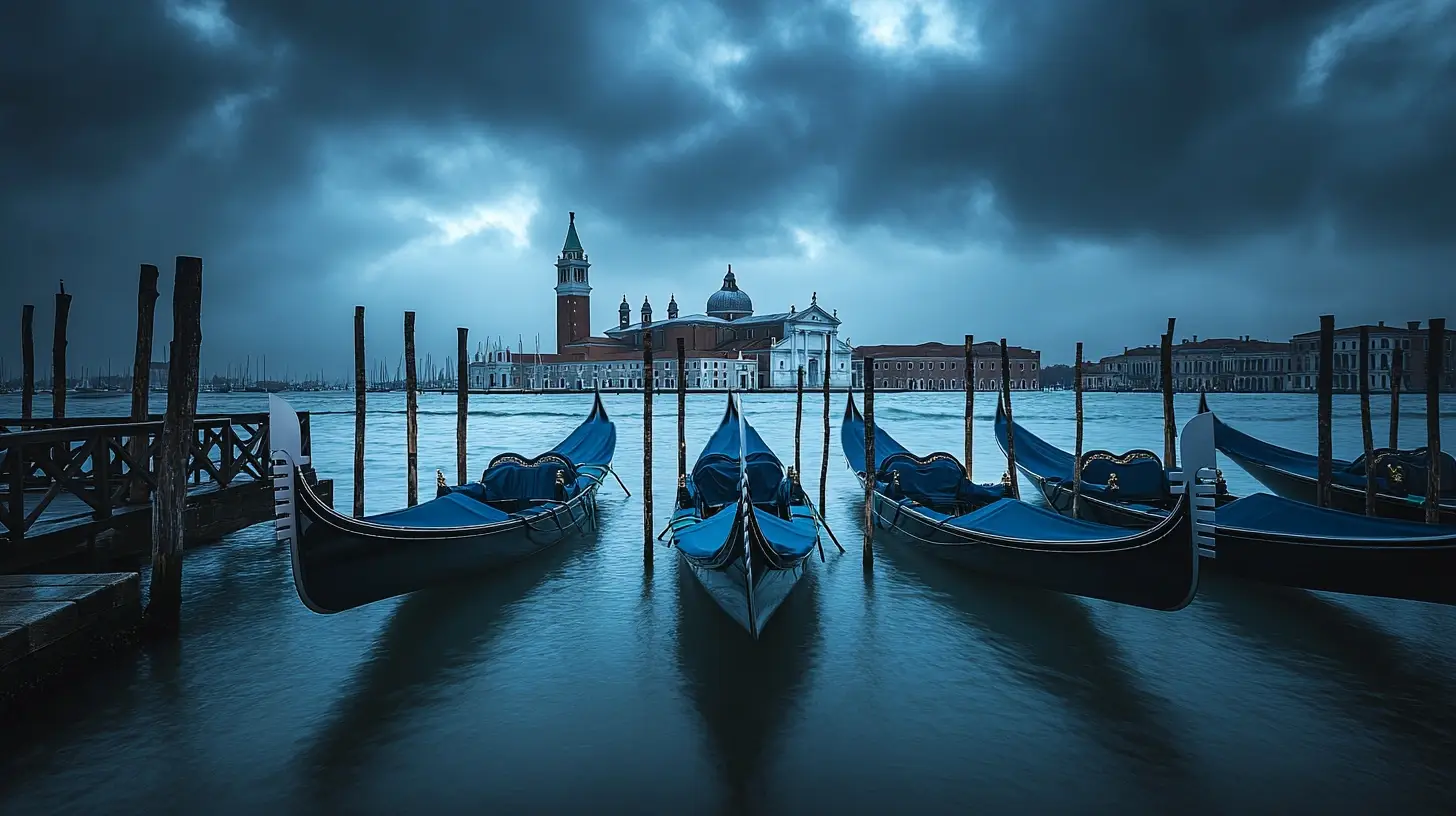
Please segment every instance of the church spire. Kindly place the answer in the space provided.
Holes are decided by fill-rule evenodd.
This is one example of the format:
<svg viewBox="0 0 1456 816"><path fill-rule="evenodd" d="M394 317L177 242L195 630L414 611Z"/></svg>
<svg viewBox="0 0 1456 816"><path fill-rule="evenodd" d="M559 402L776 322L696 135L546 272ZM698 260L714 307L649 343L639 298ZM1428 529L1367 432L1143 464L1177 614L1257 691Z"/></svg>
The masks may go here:
<svg viewBox="0 0 1456 816"><path fill-rule="evenodd" d="M570 252L584 252L583 248L575 228L574 219L575 213L569 211L569 227L563 247L563 253Z"/></svg>

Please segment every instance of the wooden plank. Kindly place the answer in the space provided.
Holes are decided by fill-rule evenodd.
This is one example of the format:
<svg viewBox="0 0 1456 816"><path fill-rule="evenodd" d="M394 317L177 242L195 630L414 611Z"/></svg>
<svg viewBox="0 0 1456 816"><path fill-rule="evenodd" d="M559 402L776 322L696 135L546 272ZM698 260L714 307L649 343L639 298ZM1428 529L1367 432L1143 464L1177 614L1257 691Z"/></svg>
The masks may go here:
<svg viewBox="0 0 1456 816"><path fill-rule="evenodd" d="M13 623L0 623L0 667L16 660L30 651L27 629L23 626Z"/></svg>
<svg viewBox="0 0 1456 816"><path fill-rule="evenodd" d="M34 651L58 640L76 630L81 619L76 604L65 602L36 602L17 604L0 604L0 625L20 626L25 629L30 651Z"/></svg>
<svg viewBox="0 0 1456 816"><path fill-rule="evenodd" d="M0 588L0 616L6 607L30 605L35 603L68 602L76 606L77 612L84 620L124 604L124 597L111 586L82 586L41 586Z"/></svg>
<svg viewBox="0 0 1456 816"><path fill-rule="evenodd" d="M138 582L138 574L134 572L109 572L85 574L28 574L0 575L0 589L30 587L80 587L111 586Z"/></svg>

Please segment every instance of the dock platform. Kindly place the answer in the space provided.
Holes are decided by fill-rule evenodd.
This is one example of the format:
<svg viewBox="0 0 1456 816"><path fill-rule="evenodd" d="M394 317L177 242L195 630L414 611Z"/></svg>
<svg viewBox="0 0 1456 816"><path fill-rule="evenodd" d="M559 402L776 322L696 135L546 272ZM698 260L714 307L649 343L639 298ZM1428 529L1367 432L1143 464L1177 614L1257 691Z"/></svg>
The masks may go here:
<svg viewBox="0 0 1456 816"><path fill-rule="evenodd" d="M135 640L142 618L138 572L44 575L0 575L0 714L21 698L72 676L86 664L130 645Z"/></svg>

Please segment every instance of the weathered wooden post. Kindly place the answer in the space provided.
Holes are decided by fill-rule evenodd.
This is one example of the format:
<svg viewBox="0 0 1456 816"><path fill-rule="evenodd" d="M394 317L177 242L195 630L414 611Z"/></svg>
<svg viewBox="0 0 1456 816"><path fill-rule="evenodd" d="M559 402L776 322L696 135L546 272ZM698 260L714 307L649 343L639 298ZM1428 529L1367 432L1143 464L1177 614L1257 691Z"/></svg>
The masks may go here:
<svg viewBox="0 0 1456 816"><path fill-rule="evenodd" d="M1073 518L1080 518L1082 483L1081 474L1084 437L1083 382L1083 342L1076 342L1074 382L1075 406L1075 453L1073 475L1073 483L1072 514Z"/></svg>
<svg viewBox="0 0 1456 816"><path fill-rule="evenodd" d="M832 335L825 333L826 364L824 371L823 394L823 422L824 432L821 465L820 490L820 500L817 510L821 517L825 511L826 501L828 463L830 447L830 397L832 362Z"/></svg>
<svg viewBox="0 0 1456 816"><path fill-rule="evenodd" d="M1001 337L1000 344L1002 394L1007 426L1007 470L1005 481L1012 498L1019 499L1019 482L1015 459L1014 438L1014 427L1011 397L1011 374L1009 366L1009 354L1006 339Z"/></svg>
<svg viewBox="0 0 1456 816"><path fill-rule="evenodd" d="M415 311L405 311L404 316L405 371L407 456L407 506L414 506L418 504L418 439L417 388L415 354Z"/></svg>
<svg viewBox="0 0 1456 816"><path fill-rule="evenodd" d="M964 428L964 463L968 480L973 480L972 472L973 462L973 439L975 386L974 367L974 335L967 333L964 337L964 372L963 383L965 391Z"/></svg>
<svg viewBox="0 0 1456 816"><path fill-rule="evenodd" d="M56 311L53 340L52 390L53 418L65 418L67 384L66 363L68 318L72 297L65 292L62 280L55 301Z"/></svg>
<svg viewBox="0 0 1456 816"><path fill-rule="evenodd" d="M357 518L364 516L364 486L367 385L365 363L365 306L356 306L354 315L355 397L355 430L353 492L353 515Z"/></svg>
<svg viewBox="0 0 1456 816"><path fill-rule="evenodd" d="M863 557L863 566L867 569L872 568L873 562L872 544L874 527L874 492L876 477L875 435L874 414L874 357L866 356L863 361L864 367L864 416L865 440L864 485L865 495Z"/></svg>
<svg viewBox="0 0 1456 816"><path fill-rule="evenodd" d="M159 633L176 633L180 624L181 600L188 462L193 440L197 401L201 334L200 315L202 300L202 258L179 255L176 259L173 302L173 337L169 356L168 399L157 459L157 487L152 500L151 530L153 539L150 597L146 611L149 624Z"/></svg>
<svg viewBox="0 0 1456 816"><path fill-rule="evenodd" d="M1426 399L1428 471L1425 504L1425 519L1427 523L1440 523L1441 462L1440 407L1441 378L1444 372L1445 318L1432 318L1429 323L1426 363Z"/></svg>
<svg viewBox="0 0 1456 816"><path fill-rule="evenodd" d="M35 307L31 304L25 304L22 309L22 419L32 419L35 388L35 369L33 328Z"/></svg>
<svg viewBox="0 0 1456 816"><path fill-rule="evenodd" d="M1390 386L1391 402L1389 433L1389 447L1394 450L1398 450L1400 446L1398 437L1400 404L1400 395L1404 373L1404 350L1400 346L1400 340L1397 340L1393 356Z"/></svg>
<svg viewBox="0 0 1456 816"><path fill-rule="evenodd" d="M1332 414L1334 315L1322 315L1320 319L1320 342L1317 381L1317 430L1318 434L1317 465L1317 504L1321 507L1329 507L1331 503L1332 465Z"/></svg>
<svg viewBox="0 0 1456 816"><path fill-rule="evenodd" d="M653 560L653 507L652 484L652 411L654 366L652 332L643 331L643 459L644 548L643 553L645 569L651 569Z"/></svg>
<svg viewBox="0 0 1456 816"><path fill-rule="evenodd" d="M796 401L794 447L794 473L802 480L801 447L801 439L803 412L803 405L805 370L803 366L798 366L796 374Z"/></svg>
<svg viewBox="0 0 1456 816"><path fill-rule="evenodd" d="M1177 463L1177 433L1174 409L1174 385L1173 344L1176 318L1169 317L1168 322L1168 329L1162 340L1161 357L1161 384L1164 420L1164 436L1165 440L1164 461L1167 468L1175 468Z"/></svg>
<svg viewBox="0 0 1456 816"><path fill-rule="evenodd" d="M679 485L683 484L687 474L686 457L687 456L685 431L686 411L686 376L687 372L685 344L685 339L679 336L676 340L677 362L677 378L676 383L677 405L677 465Z"/></svg>
<svg viewBox="0 0 1456 816"><path fill-rule="evenodd" d="M467 428L468 406L468 327L457 327L457 424L456 433L458 484L463 486L467 481Z"/></svg>
<svg viewBox="0 0 1456 816"><path fill-rule="evenodd" d="M158 288L159 270L155 265L141 263L139 273L138 316L131 398L131 421L146 422L149 418L150 371L154 333L155 304L159 296ZM138 469L145 470L148 466L148 433L132 433L128 445L128 455L134 463L128 490L129 500L138 504L147 501L149 493L147 482Z"/></svg>
<svg viewBox="0 0 1456 816"><path fill-rule="evenodd" d="M1364 464L1366 477L1365 482L1365 515L1375 516L1375 475L1372 468L1373 453L1374 449L1370 397L1370 377L1369 364L1371 355L1369 329L1368 325L1362 325L1359 330L1359 346L1360 350L1359 367L1360 386L1359 387Z"/></svg>

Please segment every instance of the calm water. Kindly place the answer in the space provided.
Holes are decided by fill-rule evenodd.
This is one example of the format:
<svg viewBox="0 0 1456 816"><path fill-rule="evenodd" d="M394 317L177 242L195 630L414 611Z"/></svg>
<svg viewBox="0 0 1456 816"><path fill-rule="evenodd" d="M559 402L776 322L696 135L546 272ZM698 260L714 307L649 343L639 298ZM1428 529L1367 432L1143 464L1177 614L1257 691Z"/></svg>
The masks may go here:
<svg viewBox="0 0 1456 816"><path fill-rule="evenodd" d="M186 559L185 631L179 645L142 650L0 730L0 813L124 813L727 812L1322 812L1456 813L1456 609L1262 588L1207 576L1192 607L1166 615L1000 585L913 554L881 534L872 579L860 569L861 502L836 441L844 395L834 396L827 518L851 554L813 563L809 576L757 644L749 643L679 570L672 550L658 549L652 575L642 566L641 398L607 397L620 431L616 466L635 497L608 482L600 496L600 532L490 580L323 617L307 612L294 595L287 557L264 524L192 553ZM506 448L533 454L551 445L584 415L591 397L471 397L472 474ZM961 395L898 394L877 399L877 419L911 449L961 451ZM404 504L403 394L370 395L367 506L372 513ZM1314 397L1217 395L1210 401L1224 419L1273 442L1314 449ZM1162 450L1157 395L1088 395L1088 446ZM313 451L320 475L336 478L336 506L351 506L352 396L298 394L294 405L313 411ZM454 396L421 396L421 484L428 495L436 466L454 478ZM1071 393L1017 394L1016 418L1054 443L1072 444ZM786 461L792 457L793 396L749 395L744 412ZM675 408L671 397L656 404L655 507L665 521L675 484ZM991 433L992 395L979 395L975 474L992 481L1005 469ZM689 451L695 454L722 414L722 396L689 397ZM806 484L816 494L822 443L822 401L806 399ZM1336 397L1336 456L1359 451L1358 401ZM202 411L263 410L262 395L204 395ZM1405 446L1423 443L1424 419L1409 396L1401 427ZM124 413L122 400L74 400L70 413ZM1446 448L1456 441L1456 399L1442 404ZM1226 464L1231 490L1256 490L1248 476ZM1377 439L1385 439L1387 398L1378 397ZM0 415L18 415L18 396L0 397ZM1192 414L1197 397L1179 395L1179 416Z"/></svg>

